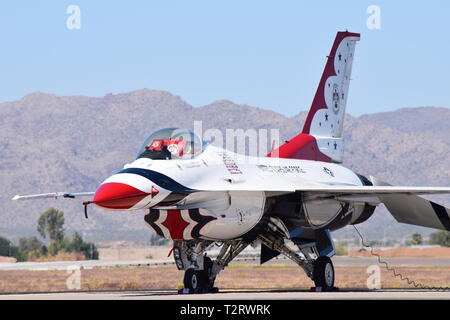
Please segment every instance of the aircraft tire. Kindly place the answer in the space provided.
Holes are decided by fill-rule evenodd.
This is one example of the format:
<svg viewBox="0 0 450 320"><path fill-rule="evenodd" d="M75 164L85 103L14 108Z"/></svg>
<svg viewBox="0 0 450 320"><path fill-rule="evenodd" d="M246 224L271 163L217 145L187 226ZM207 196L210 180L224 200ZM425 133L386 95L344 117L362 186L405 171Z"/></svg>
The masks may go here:
<svg viewBox="0 0 450 320"><path fill-rule="evenodd" d="M213 263L209 257L205 257L204 266L204 270L197 270L190 268L185 271L183 283L184 283L184 287L189 289L196 293L207 292L213 286L214 280L212 281L209 280L209 276L211 272L212 265Z"/></svg>
<svg viewBox="0 0 450 320"><path fill-rule="evenodd" d="M197 292L198 290L204 286L204 278L202 275L202 271L198 271L193 269L194 268L190 268L185 271L183 283L184 283L184 287L189 289L193 291L193 292Z"/></svg>
<svg viewBox="0 0 450 320"><path fill-rule="evenodd" d="M332 261L329 257L324 256L320 257L314 262L313 279L316 287L331 288L334 286L335 275L334 268Z"/></svg>

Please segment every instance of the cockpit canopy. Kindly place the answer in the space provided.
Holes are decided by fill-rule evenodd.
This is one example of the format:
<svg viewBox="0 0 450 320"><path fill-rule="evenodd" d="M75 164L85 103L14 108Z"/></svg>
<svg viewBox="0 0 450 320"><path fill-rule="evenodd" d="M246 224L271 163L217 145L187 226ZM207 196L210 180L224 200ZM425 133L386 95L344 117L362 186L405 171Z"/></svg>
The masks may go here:
<svg viewBox="0 0 450 320"><path fill-rule="evenodd" d="M155 160L184 159L190 159L201 153L203 146L201 139L195 134L191 130L178 128L166 128L155 132L147 138L137 154L137 159L142 158L149 158Z"/></svg>

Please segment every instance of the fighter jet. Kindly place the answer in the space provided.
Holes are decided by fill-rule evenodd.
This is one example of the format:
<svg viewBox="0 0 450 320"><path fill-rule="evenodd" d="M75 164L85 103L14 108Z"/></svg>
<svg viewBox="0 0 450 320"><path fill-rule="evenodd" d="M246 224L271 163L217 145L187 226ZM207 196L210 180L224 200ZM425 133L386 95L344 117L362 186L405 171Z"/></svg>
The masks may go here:
<svg viewBox="0 0 450 320"><path fill-rule="evenodd" d="M450 192L450 187L422 187L392 186L373 177L365 177L341 165L344 151L343 124L356 43L360 38L360 33L338 32L326 61L326 65L304 125L300 133L263 157L239 154L204 141L189 129L168 128L157 131L147 138L138 152L135 160L105 180L95 192L68 193L64 192L30 195L17 195L12 200L67 197L65 198L92 197L83 203L86 209L91 204L110 210L141 210L145 212L144 221L161 237L173 240L173 254L177 268L184 271L184 290L195 293L212 292L217 275L240 253L249 245L261 244L261 264L281 254L298 264L318 288L334 288L335 273L331 258L335 253L331 232L349 225L356 225L364 222L372 216L377 205L384 204L398 222L450 231L450 210L418 196ZM206 255L206 251L216 245L221 247L215 260Z"/></svg>

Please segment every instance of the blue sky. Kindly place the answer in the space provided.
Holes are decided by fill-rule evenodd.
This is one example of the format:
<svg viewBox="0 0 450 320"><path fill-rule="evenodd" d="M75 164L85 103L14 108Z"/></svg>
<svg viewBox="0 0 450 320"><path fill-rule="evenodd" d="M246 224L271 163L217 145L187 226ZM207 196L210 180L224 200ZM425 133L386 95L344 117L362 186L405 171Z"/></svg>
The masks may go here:
<svg viewBox="0 0 450 320"><path fill-rule="evenodd" d="M450 2L433 0L420 2L406 1L276 1L249 0L245 1L104 1L96 0L42 1L9 1L0 3L0 34L2 41L0 60L0 102L15 100L31 92L39 91L61 95L79 95L102 96L108 93L120 93L145 88L167 90L195 106L205 105L219 99L225 99L273 110L290 116L309 108L336 31L345 29L361 33L361 41L356 50L347 110L352 115L387 111L403 107L434 106L450 107ZM67 7L73 4L79 6L81 11L81 30L70 30L66 28ZM369 5L377 5L381 10L381 30L369 30L365 24L369 15L365 12Z"/></svg>

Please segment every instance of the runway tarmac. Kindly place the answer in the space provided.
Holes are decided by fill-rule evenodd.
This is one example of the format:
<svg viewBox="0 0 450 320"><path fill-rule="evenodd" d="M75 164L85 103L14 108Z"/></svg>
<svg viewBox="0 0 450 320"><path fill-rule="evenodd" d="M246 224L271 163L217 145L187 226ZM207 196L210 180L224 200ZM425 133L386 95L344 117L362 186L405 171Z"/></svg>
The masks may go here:
<svg viewBox="0 0 450 320"><path fill-rule="evenodd" d="M73 261L39 262L0 263L0 271L17 270L66 270L70 267L76 266L81 269L108 268L150 267L154 267L174 264L174 260L170 259L152 260L149 259L145 260L119 260L115 261L95 260ZM395 266L450 266L450 258L383 258L383 260L388 261L390 265ZM355 257L335 256L333 260L334 265L338 267L351 266L368 266L372 264L378 264L376 257ZM259 263L259 257L251 257L249 258L236 258L233 262ZM274 263L295 264L287 259L275 259L270 262Z"/></svg>
<svg viewBox="0 0 450 320"><path fill-rule="evenodd" d="M380 299L387 300L404 299L437 300L450 300L450 291L421 290L408 288L402 289L383 289L379 290L343 289L338 292L310 292L307 287L296 290L278 289L221 289L219 293L211 294L179 294L174 290L146 290L124 291L81 291L63 292L8 294L0 294L0 300L126 300L337 300L376 300ZM164 260L118 261L101 261L97 260L87 261L47 262L0 263L0 271L17 270L64 270L68 267L75 265L82 269L102 268L145 267L152 267L173 264L173 260ZM415 258L386 258L391 266L450 266L450 258L429 258L425 259ZM377 263L376 257L335 257L333 260L336 267L365 266ZM277 263L290 264L290 260L281 259L272 261ZM258 263L260 259L244 259L248 263Z"/></svg>
<svg viewBox="0 0 450 320"><path fill-rule="evenodd" d="M414 289L393 289L375 290L371 291L367 290L356 290L347 289L336 292L312 292L305 290L275 290L231 289L222 289L219 293L209 294L179 294L174 290L141 290L137 291L69 292L45 293L9 294L0 295L0 300L200 300L232 300L236 301L243 300L450 300L450 291L444 292Z"/></svg>

